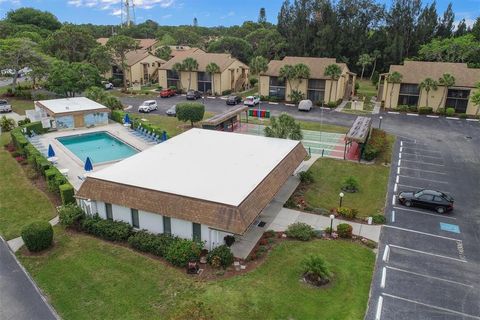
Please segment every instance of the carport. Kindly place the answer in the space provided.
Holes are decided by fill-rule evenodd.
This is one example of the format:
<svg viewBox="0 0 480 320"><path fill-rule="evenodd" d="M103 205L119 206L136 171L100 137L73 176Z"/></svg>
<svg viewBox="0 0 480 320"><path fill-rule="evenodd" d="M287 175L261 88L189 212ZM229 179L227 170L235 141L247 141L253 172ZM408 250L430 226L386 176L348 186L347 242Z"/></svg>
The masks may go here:
<svg viewBox="0 0 480 320"><path fill-rule="evenodd" d="M236 108L231 109L207 119L202 122L202 128L205 129L215 130L222 131L229 131L233 132L237 126L241 125L241 119L240 114L245 111L246 115L247 122L248 124L248 106L241 106Z"/></svg>
<svg viewBox="0 0 480 320"><path fill-rule="evenodd" d="M354 160L358 156L358 161L360 161L366 144L370 135L370 131L372 122L372 118L362 116L358 116L349 131L345 137L344 155L344 159L349 159Z"/></svg>

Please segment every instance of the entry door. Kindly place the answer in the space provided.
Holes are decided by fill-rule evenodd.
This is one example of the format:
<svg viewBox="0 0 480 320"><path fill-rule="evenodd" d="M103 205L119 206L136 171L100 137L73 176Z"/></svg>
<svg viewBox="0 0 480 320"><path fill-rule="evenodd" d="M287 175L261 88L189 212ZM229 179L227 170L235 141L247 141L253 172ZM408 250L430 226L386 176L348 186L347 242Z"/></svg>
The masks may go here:
<svg viewBox="0 0 480 320"><path fill-rule="evenodd" d="M74 116L74 126L75 128L79 128L84 127L84 116L83 114L79 114Z"/></svg>

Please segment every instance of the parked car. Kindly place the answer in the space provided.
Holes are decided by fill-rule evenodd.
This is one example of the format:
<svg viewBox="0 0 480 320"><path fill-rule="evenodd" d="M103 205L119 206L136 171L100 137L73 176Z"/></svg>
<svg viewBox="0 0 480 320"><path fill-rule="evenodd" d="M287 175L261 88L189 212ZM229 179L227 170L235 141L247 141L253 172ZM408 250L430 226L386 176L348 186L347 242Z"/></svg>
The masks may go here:
<svg viewBox="0 0 480 320"><path fill-rule="evenodd" d="M398 199L401 204L409 207L413 206L437 211L439 213L444 213L453 210L454 199L450 196L439 191L424 189L414 191L403 191L398 194Z"/></svg>
<svg viewBox="0 0 480 320"><path fill-rule="evenodd" d="M150 112L158 109L157 102L154 100L146 100L148 101L144 101L138 108L138 112L143 112L148 113Z"/></svg>
<svg viewBox="0 0 480 320"><path fill-rule="evenodd" d="M307 112L311 110L313 105L311 100L301 100L298 105L298 110L301 111L307 111Z"/></svg>
<svg viewBox="0 0 480 320"><path fill-rule="evenodd" d="M166 109L166 114L169 116L171 116L175 117L176 115L176 105L174 105L171 107L167 110Z"/></svg>
<svg viewBox="0 0 480 320"><path fill-rule="evenodd" d="M7 100L0 100L0 112L3 113L8 112L12 112L12 108L10 104L9 105Z"/></svg>
<svg viewBox="0 0 480 320"><path fill-rule="evenodd" d="M244 105L251 106L255 106L259 104L260 102L260 97L258 96L247 96L245 100L244 101Z"/></svg>
<svg viewBox="0 0 480 320"><path fill-rule="evenodd" d="M102 81L102 85L103 85L105 90L110 90L114 88L114 86L111 82L107 81Z"/></svg>
<svg viewBox="0 0 480 320"><path fill-rule="evenodd" d="M240 96L239 96L232 95L227 98L226 103L228 105L236 105L240 103L241 103L242 99Z"/></svg>
<svg viewBox="0 0 480 320"><path fill-rule="evenodd" d="M200 98L202 98L202 96L201 92L194 90L188 90L186 94L186 99L189 100L196 100Z"/></svg>
<svg viewBox="0 0 480 320"><path fill-rule="evenodd" d="M165 98L174 96L176 95L176 91L175 89L167 88L169 89L165 89L161 90L159 95L161 98Z"/></svg>

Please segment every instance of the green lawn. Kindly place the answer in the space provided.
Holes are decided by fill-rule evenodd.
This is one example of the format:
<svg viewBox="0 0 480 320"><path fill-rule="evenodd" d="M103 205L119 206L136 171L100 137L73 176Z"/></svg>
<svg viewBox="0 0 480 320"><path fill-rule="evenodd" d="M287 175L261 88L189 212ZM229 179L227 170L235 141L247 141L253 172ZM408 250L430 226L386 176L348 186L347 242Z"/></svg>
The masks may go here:
<svg viewBox="0 0 480 320"><path fill-rule="evenodd" d="M308 242L285 241L271 252L264 263L254 271L228 279L207 282L190 278L184 272L172 268L157 260L122 247L81 234L68 234L60 227L55 227L55 248L39 256L30 256L21 251L17 254L23 264L47 295L55 308L64 319L192 319L185 314L189 311L201 309L206 310L208 319L362 319L366 309L375 256L371 249L349 242L320 240ZM313 288L301 283L300 263L302 258L310 254L318 254L324 257L334 275L333 283L325 288Z"/></svg>
<svg viewBox="0 0 480 320"><path fill-rule="evenodd" d="M191 128L190 123L180 121L175 117L171 117L162 115L150 114L143 114L139 117L146 119L151 123L158 126L163 129L167 131L167 132L171 137L179 134ZM204 119L211 118L214 114L210 112L205 112Z"/></svg>
<svg viewBox="0 0 480 320"><path fill-rule="evenodd" d="M13 98L7 98L8 102L12 105L13 112L15 112L21 115L25 115L25 110L29 110L34 109L34 102L30 100L27 100L15 98L11 97Z"/></svg>
<svg viewBox="0 0 480 320"><path fill-rule="evenodd" d="M10 141L10 136L7 132L0 136L0 174L2 181L0 184L0 232L4 238L8 240L19 236L22 227L35 220L48 220L52 218L56 215L55 208L46 195L35 187L31 183L25 175L23 170L13 157L2 147Z"/></svg>
<svg viewBox="0 0 480 320"><path fill-rule="evenodd" d="M314 163L310 169L315 177L315 181L312 185L308 187L305 193L305 199L309 206L315 208L323 208L328 210L339 206L339 195L343 182L347 177L352 176L356 178L359 183L359 191L355 193L345 193L343 201L343 206L359 209L359 217L365 217L379 213L383 214L383 210L385 203L389 172L390 168L379 164L369 165L340 160L321 158Z"/></svg>

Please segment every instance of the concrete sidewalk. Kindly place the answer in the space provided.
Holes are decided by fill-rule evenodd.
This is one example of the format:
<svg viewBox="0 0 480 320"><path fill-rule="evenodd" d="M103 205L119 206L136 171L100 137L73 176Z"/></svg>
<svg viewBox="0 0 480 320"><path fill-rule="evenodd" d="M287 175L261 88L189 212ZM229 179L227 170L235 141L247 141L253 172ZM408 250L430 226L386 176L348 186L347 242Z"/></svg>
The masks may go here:
<svg viewBox="0 0 480 320"><path fill-rule="evenodd" d="M330 221L329 217L320 215L307 213L282 207L273 221L269 226L269 228L278 232L286 230L291 223L302 222L310 225L316 230L323 230L328 227L330 227ZM380 237L381 225L373 225L363 224L355 222L342 220L335 218L333 224L334 228L341 223L347 223L353 226L353 234L359 236L378 242Z"/></svg>
<svg viewBox="0 0 480 320"><path fill-rule="evenodd" d="M7 242L9 247L14 252L18 251L24 244L22 237L19 237L12 239ZM57 225L59 222L59 217L57 216L55 217L48 222L53 226Z"/></svg>

